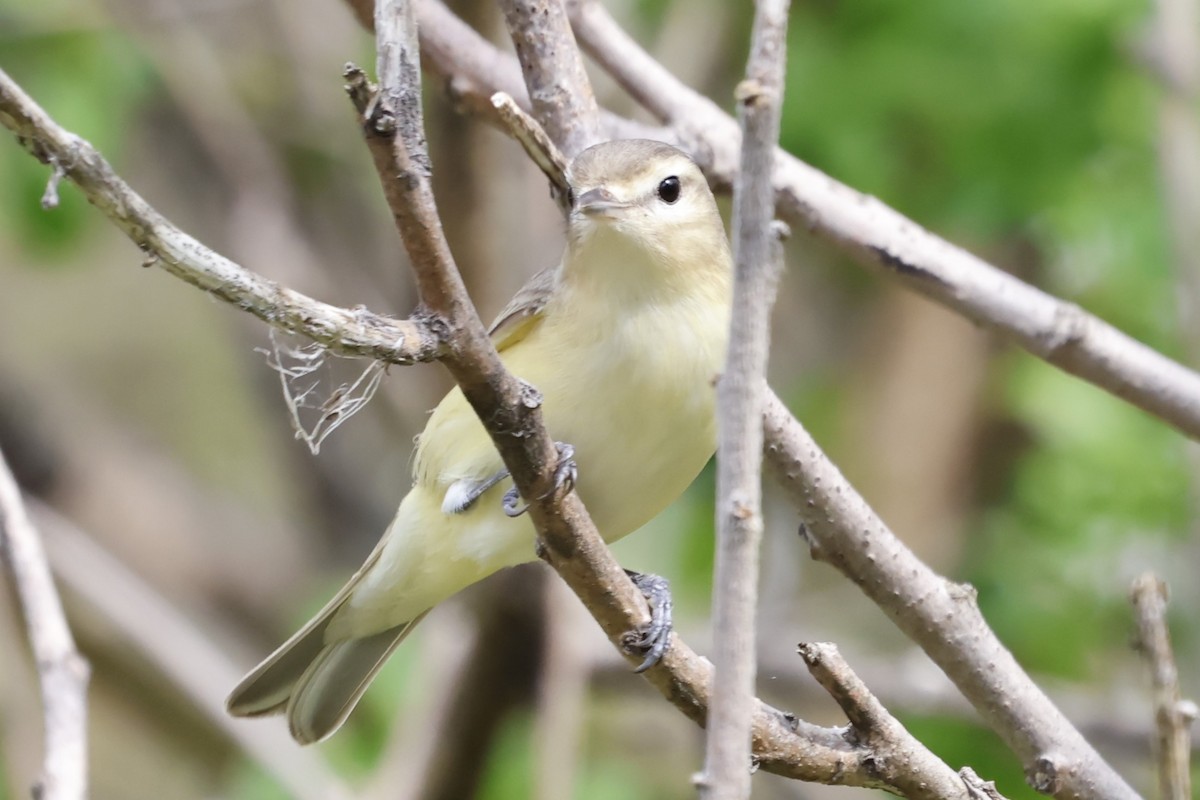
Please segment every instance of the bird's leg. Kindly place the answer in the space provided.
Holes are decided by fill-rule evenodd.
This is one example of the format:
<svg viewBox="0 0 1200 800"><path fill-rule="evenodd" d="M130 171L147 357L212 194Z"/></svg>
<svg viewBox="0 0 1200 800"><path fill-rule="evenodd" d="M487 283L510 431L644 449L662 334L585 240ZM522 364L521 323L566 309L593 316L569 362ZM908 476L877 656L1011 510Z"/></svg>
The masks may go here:
<svg viewBox="0 0 1200 800"><path fill-rule="evenodd" d="M672 623L673 602L667 579L657 575L639 573L628 569L624 571L646 598L651 612L651 619L649 623L638 630L627 632L623 638L623 647L632 654L646 654L643 662L635 669L635 673L642 673L659 662L667 649L673 628Z"/></svg>
<svg viewBox="0 0 1200 800"><path fill-rule="evenodd" d="M573 459L574 447L568 443L555 442L555 446L558 453L558 461L555 468L553 487L539 499L543 499L559 489L569 492L574 488L578 475L577 465ZM519 495L515 485L505 493L502 503L505 514L511 517L517 517L525 513L528 509L528 505L519 505Z"/></svg>

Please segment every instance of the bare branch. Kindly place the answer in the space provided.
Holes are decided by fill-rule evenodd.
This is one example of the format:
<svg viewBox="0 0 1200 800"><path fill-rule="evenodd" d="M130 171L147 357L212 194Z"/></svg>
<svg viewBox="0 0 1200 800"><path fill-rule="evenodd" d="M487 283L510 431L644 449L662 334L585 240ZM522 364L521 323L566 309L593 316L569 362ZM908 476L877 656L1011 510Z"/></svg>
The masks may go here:
<svg viewBox="0 0 1200 800"><path fill-rule="evenodd" d="M532 103L533 115L568 156L574 156L599 139L597 104L562 0L500 0Z"/></svg>
<svg viewBox="0 0 1200 800"><path fill-rule="evenodd" d="M1156 745L1161 797L1165 800L1188 800L1192 797L1190 763L1190 727L1197 715L1196 703L1182 699L1178 673L1166 619L1168 593L1166 584L1151 573L1145 573L1134 581L1130 595L1136 614L1137 643L1150 670L1153 691L1157 734Z"/></svg>
<svg viewBox="0 0 1200 800"><path fill-rule="evenodd" d="M782 262L781 245L772 224L775 206L772 173L782 105L789 0L758 0L747 72L736 93L744 136L739 177L734 189L733 251L735 268L731 330L725 368L717 386L718 458L716 511L717 549L714 573L713 618L715 677L707 727L705 770L699 781L701 796L718 800L737 800L750 797L750 728L756 668L755 627L758 595L759 557L763 527L761 501L762 442L762 406L769 347L769 322Z"/></svg>
<svg viewBox="0 0 1200 800"><path fill-rule="evenodd" d="M82 800L87 797L87 686L90 672L89 665L77 650L63 611L38 533L29 519L17 484L4 458L0 452L0 551L19 599L40 682L44 719L44 751L42 772L32 796L46 800Z"/></svg>
<svg viewBox="0 0 1200 800"><path fill-rule="evenodd" d="M917 740L887 710L849 666L835 645L827 643L801 643L799 652L813 676L830 694L846 714L854 730L854 739L870 750L882 777L890 784L898 787L906 798L925 798L973 800L979 787L971 786L967 777L955 772Z"/></svg>
<svg viewBox="0 0 1200 800"><path fill-rule="evenodd" d="M59 127L7 74L0 70L0 124L12 131L27 150L44 163L52 164L81 189L88 201L97 207L145 253L144 266L157 266L280 329L303 334L340 354L362 356L398 364L434 360L442 350L439 340L425 324L413 320L397 321L361 309L347 310L325 304L266 279L215 253L165 219L116 174L110 165L89 143Z"/></svg>
<svg viewBox="0 0 1200 800"><path fill-rule="evenodd" d="M786 219L830 238L864 262L971 320L1011 338L1033 354L1165 420L1192 438L1200 438L1200 376L1075 306L1036 289L929 232L876 199L853 190L779 149L775 181L780 212ZM596 0L577 0L571 4L572 22L583 47L635 98L670 127L683 147L696 155L714 184L730 186L736 173L739 134L736 123L713 102L685 86L630 38Z"/></svg>
<svg viewBox="0 0 1200 800"><path fill-rule="evenodd" d="M800 512L813 557L833 565L860 587L947 675L993 729L1023 761L1027 781L1038 791L1073 800L1105 798L1132 800L1139 797L1095 751L1028 676L987 625L978 608L973 587L949 582L925 566L884 524L773 393L767 399L764 415L766 460Z"/></svg>

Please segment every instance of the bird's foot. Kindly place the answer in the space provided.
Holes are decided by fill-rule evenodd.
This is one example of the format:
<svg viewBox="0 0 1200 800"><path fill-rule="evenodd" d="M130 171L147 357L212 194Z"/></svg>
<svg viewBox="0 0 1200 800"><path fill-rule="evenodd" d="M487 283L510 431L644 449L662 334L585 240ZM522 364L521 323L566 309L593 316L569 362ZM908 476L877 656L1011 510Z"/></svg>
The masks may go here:
<svg viewBox="0 0 1200 800"><path fill-rule="evenodd" d="M575 487L578 475L577 463L573 460L574 452L574 447L567 443L555 442L558 458L554 473L554 486L545 494L538 499L543 499L552 493L561 489L564 493L572 491ZM518 492L515 485L505 493L502 503L505 514L510 517L517 517L528 511L528 504L521 505Z"/></svg>
<svg viewBox="0 0 1200 800"><path fill-rule="evenodd" d="M651 610L651 621L639 629L624 634L622 643L626 651L632 654L644 654L644 661L635 669L635 673L642 673L659 662L667 649L673 628L672 621L673 601L667 580L661 576L638 573L631 570L624 570L646 599Z"/></svg>

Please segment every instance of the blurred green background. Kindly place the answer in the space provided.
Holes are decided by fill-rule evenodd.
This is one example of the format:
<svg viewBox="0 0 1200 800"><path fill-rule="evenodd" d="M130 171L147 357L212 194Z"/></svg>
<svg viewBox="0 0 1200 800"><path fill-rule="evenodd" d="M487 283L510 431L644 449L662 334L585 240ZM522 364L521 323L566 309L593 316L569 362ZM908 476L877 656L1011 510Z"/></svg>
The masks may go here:
<svg viewBox="0 0 1200 800"><path fill-rule="evenodd" d="M305 751L291 745L279 720L229 723L218 706L234 680L322 604L368 552L407 485L411 439L449 382L438 366L391 369L377 398L312 456L291 434L276 378L256 349L271 346L264 326L154 269L69 185L52 213L39 206L49 171L0 135L0 445L33 495L81 646L92 661L92 774L95 798L459 797L687 799L703 753L700 733L622 664L578 604L538 564L497 577L434 614L399 652L343 733ZM846 260L838 250L799 231L793 239L774 324L772 383L892 528L938 571L978 587L983 611L1002 639L1086 734L1142 792L1153 792L1148 682L1130 642L1129 582L1152 569L1173 588L1171 619L1186 693L1197 691L1197 451L1174 430ZM1200 354L1195 253L1186 240L1200 220L1178 183L1196 139L1192 103L1163 89L1152 3L1128 1L794 0L782 140L787 150L1038 287L1070 300L1186 364ZM329 302L403 316L415 303L408 271L340 82L343 62L372 63L372 42L336 0L0 0L0 65L66 127L91 141L148 200L188 232L251 269ZM769 486L760 627L760 692L771 702L824 725L844 722L795 657L796 641L834 640L889 707L953 766L972 765L1011 798L1030 797L1018 764L930 664L852 586L803 551L794 514ZM526 277L558 258L562 227L538 171L500 134L455 113L431 80L426 109L440 206L464 275L485 319L496 313ZM666 66L728 108L744 59L752 8L719 0L612 2L607 5ZM712 477L708 472L672 510L617 548L622 564L671 579L684 638L706 652L712 550ZM0 798L24 797L41 755L37 688L9 595L0 622ZM803 785L759 774L754 797L859 798L872 792ZM449 5L506 49L499 13L485 0L460 0ZM600 101L623 114L640 112L599 74ZM330 381L353 378L361 364L333 364Z"/></svg>

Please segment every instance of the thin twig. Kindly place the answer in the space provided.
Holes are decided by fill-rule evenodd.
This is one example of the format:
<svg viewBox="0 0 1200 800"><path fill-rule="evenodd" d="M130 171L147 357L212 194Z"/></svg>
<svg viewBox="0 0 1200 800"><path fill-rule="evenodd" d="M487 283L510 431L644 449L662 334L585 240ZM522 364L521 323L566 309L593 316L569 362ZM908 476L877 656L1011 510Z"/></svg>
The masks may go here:
<svg viewBox="0 0 1200 800"><path fill-rule="evenodd" d="M571 190L566 173L568 165L565 156L561 153L542 127L516 103L509 94L498 92L492 96L491 101L506 132L521 144L526 153L545 175L550 182L553 195L564 213L572 203Z"/></svg>
<svg viewBox="0 0 1200 800"><path fill-rule="evenodd" d="M351 793L320 760L318 750L299 751L281 727L266 725L249 725L231 718L225 711L224 695L242 671L197 625L80 528L44 504L34 502L30 505L46 535L47 551L51 565L65 586L113 625L121 637L183 692L206 719L299 800L327 800L352 797Z"/></svg>
<svg viewBox="0 0 1200 800"><path fill-rule="evenodd" d="M89 143L63 129L0 69L0 124L10 129L25 148L43 163L56 163L83 194L144 252L144 266L157 266L280 329L308 336L339 354L364 356L400 365L435 359L441 351L441 343L425 324L412 320L395 320L360 309L350 310L334 307L272 282L215 253L165 219L126 183Z"/></svg>
<svg viewBox="0 0 1200 800"><path fill-rule="evenodd" d="M1156 746L1161 798L1165 800L1188 800L1192 797L1190 763L1190 727L1197 715L1196 703L1182 699L1178 673L1166 619L1168 593L1166 584L1151 573L1145 573L1134 581L1130 595L1136 614L1138 646L1150 670L1153 691L1157 734Z"/></svg>
<svg viewBox="0 0 1200 800"><path fill-rule="evenodd" d="M717 387L718 459L716 512L717 544L713 591L714 685L707 726L705 769L699 782L701 796L713 800L741 800L750 796L750 730L756 666L755 626L758 594L759 554L763 528L761 501L762 431L761 417L769 343L769 325L782 259L781 245L771 223L774 218L773 155L779 132L786 51L788 0L758 0L746 77L735 92L744 134L739 179L734 189L733 251L735 266L731 331L725 367Z"/></svg>
<svg viewBox="0 0 1200 800"><path fill-rule="evenodd" d="M87 687L90 670L87 662L78 652L64 614L39 535L29 518L17 484L2 453L0 453L0 551L19 599L40 682L44 719L44 752L42 772L32 794L41 800L82 800L87 797Z"/></svg>
<svg viewBox="0 0 1200 800"><path fill-rule="evenodd" d="M957 773L920 743L883 705L849 666L835 645L827 643L801 643L798 650L813 676L845 712L853 730L853 739L872 753L872 761L888 783L897 786L907 799L921 798L942 799L972 797L970 792L977 787L968 787L964 776Z"/></svg>
<svg viewBox="0 0 1200 800"><path fill-rule="evenodd" d="M929 569L890 531L776 396L768 395L764 415L766 461L800 513L813 557L833 565L860 587L896 625L928 654L1023 762L1027 781L1038 791L1073 800L1136 800L1138 794L1110 767L1033 682L986 624L978 608L973 587L949 582Z"/></svg>

